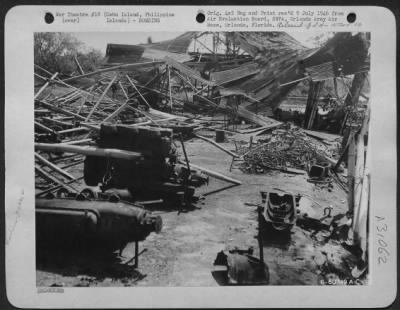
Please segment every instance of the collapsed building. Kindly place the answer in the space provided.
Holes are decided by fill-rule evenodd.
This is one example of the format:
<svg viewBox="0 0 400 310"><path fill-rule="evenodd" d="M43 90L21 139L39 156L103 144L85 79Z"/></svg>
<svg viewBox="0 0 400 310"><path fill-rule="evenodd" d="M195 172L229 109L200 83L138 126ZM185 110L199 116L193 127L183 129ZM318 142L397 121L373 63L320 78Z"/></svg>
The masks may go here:
<svg viewBox="0 0 400 310"><path fill-rule="evenodd" d="M369 110L367 79L369 70L369 33L337 33L320 48L309 49L284 32L256 32L210 33L187 32L171 40L137 45L108 44L106 51L107 64L95 72L84 72L76 59L79 74L60 79L58 74L35 65L35 79L40 85L35 93L35 151L37 235L45 237L71 228L77 238L80 234L91 235L87 244L98 244L98 239L117 244L120 250L131 241L143 241L152 232L161 232L161 217L142 210L154 205L174 206L181 212L202 199L196 192L198 188L206 187L211 177L236 186L243 183L239 178L192 163L184 145L191 139L201 139L231 157L229 172L238 165L243 173L258 174L272 170L301 175L305 172L309 177L307 181L328 190L335 184L348 196L348 215L354 232L354 245L361 249L360 262L355 268L361 275L367 268L367 231L369 180L368 159L364 159L367 146ZM263 191L264 218L276 227L292 227L296 222L300 196ZM301 213L298 226L337 233L339 224L330 216L321 220ZM223 143L229 134L245 135L250 141L231 150ZM291 97L298 96L299 88L303 100L301 110L284 109ZM201 133L205 130L216 134L215 141ZM125 229L129 221L136 228L130 233ZM360 177L368 180L361 185L354 181ZM65 171L76 167L78 176ZM44 244L55 243L45 238ZM139 255L136 245L135 258ZM205 37L212 43L205 43Z"/></svg>

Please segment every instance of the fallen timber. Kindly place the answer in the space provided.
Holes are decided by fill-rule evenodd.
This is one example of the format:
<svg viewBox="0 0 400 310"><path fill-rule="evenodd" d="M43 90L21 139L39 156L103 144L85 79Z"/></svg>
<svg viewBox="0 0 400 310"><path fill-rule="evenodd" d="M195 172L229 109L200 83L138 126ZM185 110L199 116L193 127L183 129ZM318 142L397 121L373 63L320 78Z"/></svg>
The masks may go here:
<svg viewBox="0 0 400 310"><path fill-rule="evenodd" d="M74 180L75 178L71 175L60 168L56 165L52 163L37 153L35 153L35 158L40 162L49 167L53 170L57 172L64 177L68 178L66 179Z"/></svg>
<svg viewBox="0 0 400 310"><path fill-rule="evenodd" d="M196 165L191 162L188 163L190 163L190 167L201 171L208 175L227 182L232 183L236 185L241 185L242 183L241 181L234 179L219 173L203 167ZM186 163L180 160L179 159L179 163L184 164Z"/></svg>
<svg viewBox="0 0 400 310"><path fill-rule="evenodd" d="M197 134L193 134L193 136L194 136L211 144L215 146L221 150L235 158L235 157L239 157L239 155L232 152L212 140Z"/></svg>
<svg viewBox="0 0 400 310"><path fill-rule="evenodd" d="M85 77L89 77L95 75L107 72L114 71L133 70L139 68L150 67L162 64L165 62L163 61L155 61L153 62L137 63L129 64L125 64L111 67L99 70L82 75L81 75L74 77L68 78L61 81L64 82L64 83L74 81Z"/></svg>

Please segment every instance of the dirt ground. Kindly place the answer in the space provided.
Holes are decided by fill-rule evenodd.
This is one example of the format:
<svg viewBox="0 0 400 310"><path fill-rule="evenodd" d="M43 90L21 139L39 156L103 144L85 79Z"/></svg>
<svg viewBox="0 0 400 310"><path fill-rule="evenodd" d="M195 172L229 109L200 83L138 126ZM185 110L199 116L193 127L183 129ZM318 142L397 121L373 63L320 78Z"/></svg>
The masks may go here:
<svg viewBox="0 0 400 310"><path fill-rule="evenodd" d="M323 218L323 208L333 206L332 216L339 218L347 211L346 193L338 186L334 185L332 191L318 188L314 184L307 182L307 175L288 174L277 171L271 171L264 174L246 174L236 168L229 172L232 157L204 141L194 138L185 143L190 162L221 173L241 181L242 185L233 187L228 183L210 177L210 183L197 189L195 194L204 195L204 199L196 204L196 208L182 212L160 208L153 209L153 213L162 215L164 229L158 234L152 233L145 241L140 243L140 251L145 251L140 255L139 266L136 270L131 262L125 263L134 256L134 244L128 244L120 257L111 256L101 257L95 254L82 256L78 253L45 253L38 262L37 279L37 286L219 286L212 274L214 268L213 262L218 252L234 248L246 249L252 246L255 250L254 256L259 256L257 238L257 214L255 208L244 203L261 203L260 191L286 191L294 194L302 193L313 200L305 200L299 207L316 218ZM309 231L294 225L291 233L286 237L271 231L264 233L264 257L270 273L270 285L316 285L323 284L327 276L346 277L356 261L354 256L334 240L326 241L324 233ZM229 140L235 139L248 142L251 135L229 136ZM232 141L221 144L231 150L235 149ZM72 173L79 173L80 166L68 170ZM216 135L212 132L207 132L208 136ZM216 191L229 186L226 190Z"/></svg>

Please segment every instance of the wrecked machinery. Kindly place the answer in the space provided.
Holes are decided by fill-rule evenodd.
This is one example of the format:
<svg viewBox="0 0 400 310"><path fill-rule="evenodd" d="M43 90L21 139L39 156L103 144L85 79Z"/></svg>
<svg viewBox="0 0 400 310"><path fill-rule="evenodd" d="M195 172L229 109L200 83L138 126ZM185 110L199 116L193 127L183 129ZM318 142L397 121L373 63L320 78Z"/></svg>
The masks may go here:
<svg viewBox="0 0 400 310"><path fill-rule="evenodd" d="M263 209L263 215L266 222L271 224L274 229L280 231L288 231L292 228L296 221L296 217L297 213L296 208L299 202L300 196L294 196L289 194L285 194L270 192L261 192L262 201Z"/></svg>
<svg viewBox="0 0 400 310"><path fill-rule="evenodd" d="M75 196L71 195L61 198L50 196L36 199L36 233L37 243L39 247L47 246L56 247L59 245L63 247L79 247L83 249L119 250L123 249L127 243L143 241L152 232L159 233L162 228L162 220L160 216L155 216L145 210L139 205L111 199L107 200L103 199L89 199L85 194L81 193Z"/></svg>
<svg viewBox="0 0 400 310"><path fill-rule="evenodd" d="M87 156L84 163L84 175L85 183L90 186L96 186L100 183L100 188L104 191L111 188L120 189L128 189L132 197L151 198L160 198L179 205L190 203L194 196L196 186L200 186L208 181L208 177L194 171L188 166L177 164L177 157L176 148L173 142L173 130L166 128L144 127L131 127L120 125L102 125L97 143L100 148L111 148L136 152L141 155L134 160L130 160L93 156Z"/></svg>
<svg viewBox="0 0 400 310"><path fill-rule="evenodd" d="M191 169L186 157L182 164L177 163L176 147L173 141L173 130L166 128L160 128L152 127L102 124L100 128L96 146L81 146L62 144L35 143L35 148L40 151L57 153L68 152L86 155L84 163L84 179L87 186L99 186L102 191L110 189L129 189L132 202L138 198L162 199L173 204L178 207L191 202L194 198L195 188L208 182L208 177L203 174Z"/></svg>

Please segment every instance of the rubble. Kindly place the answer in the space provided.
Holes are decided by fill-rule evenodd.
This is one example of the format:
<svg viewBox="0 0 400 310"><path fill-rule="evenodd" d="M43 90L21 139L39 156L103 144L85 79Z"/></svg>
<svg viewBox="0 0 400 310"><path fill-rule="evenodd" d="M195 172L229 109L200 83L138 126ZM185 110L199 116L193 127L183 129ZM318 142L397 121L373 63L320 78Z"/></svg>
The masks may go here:
<svg viewBox="0 0 400 310"><path fill-rule="evenodd" d="M74 241L84 236L102 246L108 244L112 250L130 250L128 242L135 241L135 256L125 260L126 265L143 254L148 258L147 270L156 269L156 261L163 267L169 263L157 261L157 255L166 260L162 247L172 247L171 255L180 250L179 238L186 234L170 236L168 230L181 229L187 219L182 211L191 209L203 197L210 213L199 221L193 220L187 229L193 238L190 253L198 251L197 239L208 222L218 221L219 209L240 203L252 191L262 191L264 210L257 203L257 212L276 229L272 235L264 235L260 225L258 237L259 259L252 252L240 250L221 251L213 264L227 266L225 278L228 284L256 284L283 283L275 275L281 272L275 261L273 250L290 247L286 239L311 231L306 240L316 247L320 244L343 239L352 217L338 218L339 210L328 201L332 197L343 199L348 194L354 208L365 206L366 187L354 188L355 168L363 165L362 150L354 160L355 141L361 145L360 129L346 136L315 131L321 89L326 81L357 73L360 66L368 71L365 34L338 33L319 50L308 49L284 32L252 32L225 33L227 53L187 51L191 43L202 45L200 38L208 33L187 32L177 38L161 42L135 45L108 44L106 54L108 63L94 72L84 72L76 58L77 75L61 79L62 73L50 72L35 64L35 80L43 82L34 95L36 209L38 236L59 238L62 234ZM294 113L297 122L290 123L273 115L277 108L290 92L306 80L309 92L304 115ZM323 190L324 203L313 202L314 214L299 211L299 196L318 195L318 190ZM324 264L318 271L325 277L349 276L340 260ZM353 101L346 100L329 105L333 109L349 106L340 128L358 126L353 119ZM307 254L297 253L297 248L289 260L294 264L310 264ZM161 219L168 215L167 232L153 237L150 232L161 232ZM82 274L80 285L98 283L97 279ZM147 242L155 247L138 251L137 241ZM356 209L359 222L365 222L365 210ZM237 219L227 211L229 221L246 221L244 213ZM241 235L225 236L224 242L236 242ZM171 210L177 210L183 223L171 218ZM361 84L352 86L356 96L361 96ZM248 241L252 229L249 225L243 232ZM361 244L365 246L365 230L357 230L362 236ZM350 167L346 166L346 156L351 156ZM285 180L289 183L297 190L287 189ZM212 223L226 230L224 223ZM266 173L279 173L275 184L275 177ZM286 230L286 237L279 236L281 230ZM346 64L347 55L355 61ZM45 244L54 242L42 237ZM347 177L347 168L354 174ZM367 135L364 127L361 135ZM173 245L165 245L167 239Z"/></svg>
<svg viewBox="0 0 400 310"><path fill-rule="evenodd" d="M243 154L245 162L242 167L245 171L251 171L259 167L265 169L273 169L284 170L289 168L302 169L308 172L314 163L321 163L330 164L336 162L332 157L336 155L332 150L328 149L326 145L308 136L301 129L293 127L287 130L276 130L272 133L271 140L265 143L259 145Z"/></svg>

